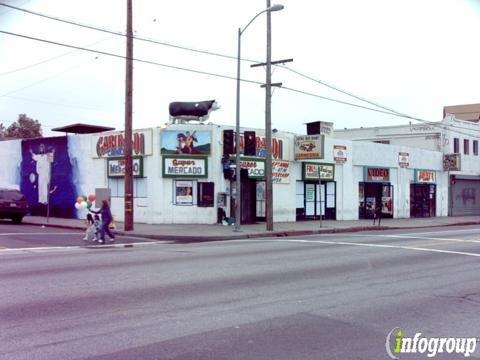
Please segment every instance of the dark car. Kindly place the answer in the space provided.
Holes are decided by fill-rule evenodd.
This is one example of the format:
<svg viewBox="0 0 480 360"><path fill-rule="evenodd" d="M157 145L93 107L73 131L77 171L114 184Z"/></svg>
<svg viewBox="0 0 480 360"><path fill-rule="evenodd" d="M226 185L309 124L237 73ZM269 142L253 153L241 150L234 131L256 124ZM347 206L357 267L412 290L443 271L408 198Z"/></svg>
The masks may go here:
<svg viewBox="0 0 480 360"><path fill-rule="evenodd" d="M29 211L28 204L25 196L19 191L14 189L10 189L0 188L0 219L10 218L15 223L21 223L23 218Z"/></svg>

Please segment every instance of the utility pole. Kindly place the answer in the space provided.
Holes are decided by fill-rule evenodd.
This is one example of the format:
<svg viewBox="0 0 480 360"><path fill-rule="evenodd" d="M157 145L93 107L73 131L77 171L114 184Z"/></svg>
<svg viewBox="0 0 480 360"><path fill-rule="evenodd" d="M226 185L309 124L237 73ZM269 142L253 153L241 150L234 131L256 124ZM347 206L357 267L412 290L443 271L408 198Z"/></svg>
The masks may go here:
<svg viewBox="0 0 480 360"><path fill-rule="evenodd" d="M126 63L125 106L125 128L124 151L125 168L124 205L124 231L130 231L134 229L133 222L134 215L133 210L133 177L132 154L132 105L133 71L133 42L132 19L132 0L127 0L127 31L126 54Z"/></svg>
<svg viewBox="0 0 480 360"><path fill-rule="evenodd" d="M271 82L271 65L274 64L289 62L293 61L293 59L289 59L271 62L271 12L267 11L267 50L266 63L254 64L250 67L266 66L266 84L261 86L265 88L266 92L265 113L265 146L266 150L265 163L265 205L266 227L266 231L273 231L273 195L272 172L272 144L271 121L271 86L281 86L281 83L273 84ZM271 8L270 0L267 0L267 9Z"/></svg>

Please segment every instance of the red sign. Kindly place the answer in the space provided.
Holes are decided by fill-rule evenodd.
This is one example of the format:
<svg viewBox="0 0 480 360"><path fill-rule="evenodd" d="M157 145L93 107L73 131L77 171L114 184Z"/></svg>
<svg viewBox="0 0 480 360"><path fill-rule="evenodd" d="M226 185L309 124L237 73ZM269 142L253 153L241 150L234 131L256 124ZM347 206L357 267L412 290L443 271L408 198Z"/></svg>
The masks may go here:
<svg viewBox="0 0 480 360"><path fill-rule="evenodd" d="M389 181L389 169L387 168L368 168L367 171L367 181Z"/></svg>

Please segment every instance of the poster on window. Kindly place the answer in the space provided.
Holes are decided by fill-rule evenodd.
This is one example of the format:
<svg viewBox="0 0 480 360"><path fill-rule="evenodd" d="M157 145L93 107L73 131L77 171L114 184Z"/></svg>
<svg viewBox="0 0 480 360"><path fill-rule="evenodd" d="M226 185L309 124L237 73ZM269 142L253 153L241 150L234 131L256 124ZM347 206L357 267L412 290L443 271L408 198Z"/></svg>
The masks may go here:
<svg viewBox="0 0 480 360"><path fill-rule="evenodd" d="M193 205L193 181L181 180L182 181L178 180L175 183L175 201L176 205Z"/></svg>

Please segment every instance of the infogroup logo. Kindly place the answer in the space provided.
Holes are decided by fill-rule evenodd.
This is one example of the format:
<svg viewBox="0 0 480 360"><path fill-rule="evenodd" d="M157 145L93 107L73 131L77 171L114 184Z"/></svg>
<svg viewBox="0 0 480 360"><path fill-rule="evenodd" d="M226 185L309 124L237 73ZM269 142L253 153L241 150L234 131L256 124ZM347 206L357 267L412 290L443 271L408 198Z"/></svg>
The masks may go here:
<svg viewBox="0 0 480 360"><path fill-rule="evenodd" d="M430 359L441 353L454 354L461 354L465 357L469 357L475 350L478 341L476 337L468 338L460 338L432 337L430 338L422 337L422 333L418 332L413 337L407 337L405 331L398 327L396 327L388 333L385 344L387 353L392 359L400 359L400 354L426 354Z"/></svg>

